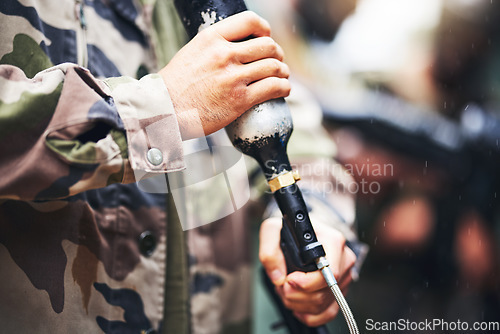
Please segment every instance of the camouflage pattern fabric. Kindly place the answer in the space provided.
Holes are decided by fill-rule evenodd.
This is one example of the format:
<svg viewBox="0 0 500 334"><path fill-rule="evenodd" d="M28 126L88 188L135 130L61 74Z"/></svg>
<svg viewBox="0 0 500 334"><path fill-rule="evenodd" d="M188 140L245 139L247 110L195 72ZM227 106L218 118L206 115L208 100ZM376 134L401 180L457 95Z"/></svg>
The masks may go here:
<svg viewBox="0 0 500 334"><path fill-rule="evenodd" d="M183 331L194 333L244 333L249 331L251 263L248 237L250 224L261 219L262 209L250 203L216 222L179 233L186 243L186 251L177 252L184 260L189 278L178 290L188 289L189 301L174 310L163 308L170 296L164 294L167 274L167 259L177 255L174 247L169 247L169 224L180 224L168 210L167 194L144 192L136 181L137 172L161 176L181 171L185 167L184 150L171 101L162 79L155 73L175 52L183 41L171 0L62 0L58 1L4 0L0 4L0 262L0 321L3 332L36 333L166 333L169 326L163 322L164 313L187 312L188 326ZM159 149L163 160L153 165L147 158L149 148ZM165 318L174 323L176 316Z"/></svg>

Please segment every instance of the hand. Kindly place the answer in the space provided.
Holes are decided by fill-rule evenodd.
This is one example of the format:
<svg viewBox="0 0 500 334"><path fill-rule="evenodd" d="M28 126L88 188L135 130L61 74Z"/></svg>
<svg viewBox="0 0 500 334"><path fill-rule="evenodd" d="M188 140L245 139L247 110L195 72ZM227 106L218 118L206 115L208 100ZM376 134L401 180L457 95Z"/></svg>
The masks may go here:
<svg viewBox="0 0 500 334"><path fill-rule="evenodd" d="M270 99L287 96L291 89L288 81L289 71L287 65L282 62L284 54L281 48L270 36L270 28L268 23L254 13L246 11L229 17L203 30L179 51L169 63L159 72L167 87L175 109L183 139L187 139L207 135L224 127L253 106Z"/></svg>
<svg viewBox="0 0 500 334"><path fill-rule="evenodd" d="M285 260L279 244L282 223L281 218L274 217L268 219L261 224L260 235L259 257L268 275L276 287L277 291L286 307L293 311L295 316L309 327L315 327L323 325L335 318L339 310L338 306L331 291L327 286L322 274L318 271L308 273L300 272L293 272L287 275ZM325 224L316 224L314 228L318 239L323 245L332 270L341 290L345 291L352 279L350 271L356 261L356 256L345 244L346 240L339 231Z"/></svg>

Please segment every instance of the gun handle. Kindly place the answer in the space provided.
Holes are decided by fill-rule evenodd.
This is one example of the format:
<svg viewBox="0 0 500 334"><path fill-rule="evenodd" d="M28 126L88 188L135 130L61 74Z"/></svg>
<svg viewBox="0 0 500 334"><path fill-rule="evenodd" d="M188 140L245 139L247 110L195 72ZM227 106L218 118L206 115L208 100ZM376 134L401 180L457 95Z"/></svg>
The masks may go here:
<svg viewBox="0 0 500 334"><path fill-rule="evenodd" d="M281 235L280 246L285 258L287 269L287 274L295 271L310 272L317 270L315 263L304 264L300 256L300 250L293 236L293 234L288 225L283 218L283 222L281 231Z"/></svg>
<svg viewBox="0 0 500 334"><path fill-rule="evenodd" d="M329 330L325 325L318 327L309 327L296 319L291 311L285 307L280 297L276 292L274 285L267 275L264 269L262 268L262 275L266 289L273 300L278 309L281 314L283 323L288 329L290 334L329 334ZM310 272L317 270L314 264L304 265L301 260L299 254L299 250L286 223L284 223L281 232L281 248L284 254L287 266L287 272L290 273L296 271Z"/></svg>

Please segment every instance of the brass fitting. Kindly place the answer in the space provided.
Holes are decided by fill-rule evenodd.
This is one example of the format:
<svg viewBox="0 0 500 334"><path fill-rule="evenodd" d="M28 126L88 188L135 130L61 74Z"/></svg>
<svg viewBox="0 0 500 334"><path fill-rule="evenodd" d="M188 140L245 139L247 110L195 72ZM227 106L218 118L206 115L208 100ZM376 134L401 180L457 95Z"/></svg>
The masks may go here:
<svg viewBox="0 0 500 334"><path fill-rule="evenodd" d="M270 189L273 193L278 190L282 188L293 184L301 179L299 174L298 171L287 171L279 175L268 181L268 183L270 187Z"/></svg>

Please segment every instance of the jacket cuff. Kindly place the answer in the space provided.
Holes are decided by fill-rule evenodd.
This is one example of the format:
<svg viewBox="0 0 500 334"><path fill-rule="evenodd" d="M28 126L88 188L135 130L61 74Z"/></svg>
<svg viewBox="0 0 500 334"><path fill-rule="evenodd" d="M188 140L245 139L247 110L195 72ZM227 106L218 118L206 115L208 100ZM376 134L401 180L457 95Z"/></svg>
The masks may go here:
<svg viewBox="0 0 500 334"><path fill-rule="evenodd" d="M123 121L125 127L128 145L128 156L131 168L135 171L147 173L162 173L182 170L184 166L182 142L179 127L173 105L163 80L158 74L148 74L138 81L128 77L111 78L104 80L110 89L120 117Z"/></svg>

